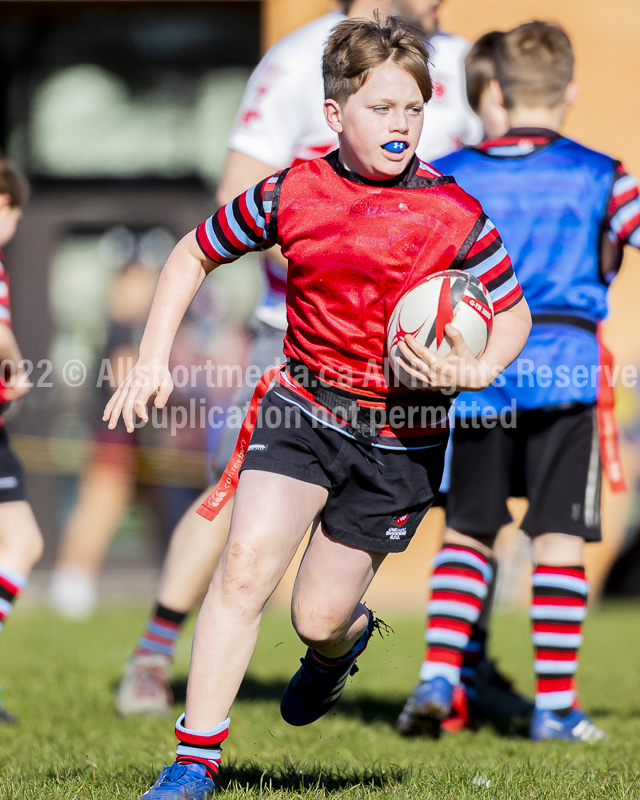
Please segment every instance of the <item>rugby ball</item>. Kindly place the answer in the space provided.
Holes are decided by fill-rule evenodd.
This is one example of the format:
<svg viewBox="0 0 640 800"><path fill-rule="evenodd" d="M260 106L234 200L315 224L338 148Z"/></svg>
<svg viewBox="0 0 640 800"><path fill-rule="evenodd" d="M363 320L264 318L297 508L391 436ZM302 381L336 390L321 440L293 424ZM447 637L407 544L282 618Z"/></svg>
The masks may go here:
<svg viewBox="0 0 640 800"><path fill-rule="evenodd" d="M481 282L467 271L448 270L433 274L401 296L394 309L387 328L387 348L391 368L401 383L411 388L426 388L423 384L405 371L398 359L401 354L398 343L407 334L411 335L437 355L444 357L452 350L452 343L445 331L445 327L449 322L461 332L470 351L476 359L484 352L490 339L493 321L493 306L489 293Z"/></svg>

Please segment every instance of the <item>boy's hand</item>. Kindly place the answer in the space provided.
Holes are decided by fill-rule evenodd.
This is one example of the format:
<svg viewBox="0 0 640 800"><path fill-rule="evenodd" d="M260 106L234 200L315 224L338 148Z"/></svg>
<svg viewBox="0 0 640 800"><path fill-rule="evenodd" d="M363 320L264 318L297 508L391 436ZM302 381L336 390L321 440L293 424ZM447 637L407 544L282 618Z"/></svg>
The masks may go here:
<svg viewBox="0 0 640 800"><path fill-rule="evenodd" d="M25 395L29 392L33 385L29 380L28 375L21 365L22 361L20 361L14 377L9 380L4 391L4 395L7 401L13 401L17 400Z"/></svg>
<svg viewBox="0 0 640 800"><path fill-rule="evenodd" d="M444 330L453 343L453 350L445 357L438 356L421 344L412 335L406 335L399 345L402 356L402 367L411 375L428 386L430 390L479 390L488 387L499 373L500 369L492 369L490 364L484 361L478 361L470 352L460 331L451 324L447 324Z"/></svg>
<svg viewBox="0 0 640 800"><path fill-rule="evenodd" d="M153 405L159 409L164 407L173 388L173 383L169 369L166 364L151 361L145 362L139 360L133 369L122 382L106 405L102 420L108 422L109 429L114 429L121 414L129 434L134 431L134 412L144 423L148 422L147 402L153 393L157 394Z"/></svg>

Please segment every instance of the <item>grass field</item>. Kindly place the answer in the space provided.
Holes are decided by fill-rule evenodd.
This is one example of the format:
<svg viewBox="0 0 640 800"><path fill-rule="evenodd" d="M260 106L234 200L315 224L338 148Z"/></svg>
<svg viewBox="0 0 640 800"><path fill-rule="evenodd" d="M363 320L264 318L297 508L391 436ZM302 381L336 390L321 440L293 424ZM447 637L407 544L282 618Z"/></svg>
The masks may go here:
<svg viewBox="0 0 640 800"><path fill-rule="evenodd" d="M255 656L232 714L232 726L220 779L221 795L232 798L438 798L442 800L488 798L640 798L640 604L604 605L590 615L580 673L582 702L610 739L598 745L532 744L525 739L507 738L489 729L431 740L403 740L394 732L393 722L413 684L421 658L421 618L384 616L396 632L384 640L375 637L338 706L326 717L308 728L291 728L278 716L279 697L303 650L284 615L267 614ZM164 762L171 762L175 744L171 720L119 719L114 716L112 691L122 665L144 622L144 609L102 611L92 622L80 624L65 623L40 610L18 610L0 639L0 668L6 705L22 717L21 727L0 729L0 798L136 798L153 782ZM532 690L527 619L522 616L495 615L493 649L503 667L527 692ZM176 670L176 718L184 698L189 637L183 637Z"/></svg>

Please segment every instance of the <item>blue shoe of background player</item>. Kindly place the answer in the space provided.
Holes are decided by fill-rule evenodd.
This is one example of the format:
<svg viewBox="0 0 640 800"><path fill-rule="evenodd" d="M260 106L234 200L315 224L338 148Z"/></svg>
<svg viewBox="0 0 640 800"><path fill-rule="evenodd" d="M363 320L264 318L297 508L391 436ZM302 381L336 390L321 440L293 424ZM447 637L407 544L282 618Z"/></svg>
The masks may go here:
<svg viewBox="0 0 640 800"><path fill-rule="evenodd" d="M365 649L374 629L373 615L369 612L369 621L366 629L348 653L326 669L324 665L329 661L312 652L310 647L301 662L301 666L288 683L283 695L280 708L283 719L291 725L300 726L312 723L328 712L339 700L349 675L354 674L357 669L355 662L357 658Z"/></svg>
<svg viewBox="0 0 640 800"><path fill-rule="evenodd" d="M569 715L564 717L551 710L534 709L530 725L530 738L535 741L554 739L588 742L600 741L606 738L606 734L594 724L581 709L573 709Z"/></svg>
<svg viewBox="0 0 640 800"><path fill-rule="evenodd" d="M214 782L207 774L206 768L202 764L188 763L175 763L169 767L165 766L155 784L142 796L141 800L210 800L214 792Z"/></svg>
<svg viewBox="0 0 640 800"><path fill-rule="evenodd" d="M407 703L415 713L424 718L430 718L437 721L441 721L450 716L455 688L445 677L437 676L416 685Z"/></svg>

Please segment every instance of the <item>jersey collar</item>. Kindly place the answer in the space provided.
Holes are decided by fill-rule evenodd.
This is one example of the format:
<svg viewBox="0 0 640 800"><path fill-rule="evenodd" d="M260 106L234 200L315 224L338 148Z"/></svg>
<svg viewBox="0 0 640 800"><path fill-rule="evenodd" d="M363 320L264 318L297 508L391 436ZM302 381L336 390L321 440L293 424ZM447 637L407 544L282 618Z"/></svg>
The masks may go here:
<svg viewBox="0 0 640 800"><path fill-rule="evenodd" d="M347 170L339 160L339 150L334 150L323 158L338 176L353 183L368 186L382 188L388 187L411 188L420 188L436 186L454 182L450 176L441 176L430 179L417 175L421 162L415 154L403 172L393 178L382 180L374 180L368 179L354 172Z"/></svg>

